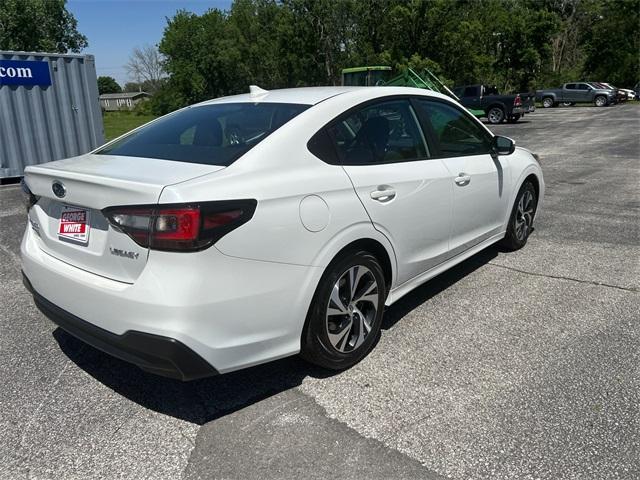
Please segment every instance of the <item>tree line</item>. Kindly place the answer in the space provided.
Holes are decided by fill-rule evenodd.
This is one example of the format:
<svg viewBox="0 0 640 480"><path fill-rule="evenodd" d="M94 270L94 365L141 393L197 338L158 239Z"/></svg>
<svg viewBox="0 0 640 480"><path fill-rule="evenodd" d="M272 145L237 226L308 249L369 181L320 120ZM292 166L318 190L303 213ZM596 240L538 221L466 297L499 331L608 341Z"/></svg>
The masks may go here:
<svg viewBox="0 0 640 480"><path fill-rule="evenodd" d="M234 0L229 10L211 9L200 16L182 9L169 19L157 47L161 56L156 59L167 76L149 81L137 66L145 63L143 55L131 69L133 82L126 86L127 90L142 88L156 92L148 107L159 114L205 99L247 91L249 83L268 88L340 84L341 68L370 65L389 65L397 71L410 67L417 71L427 67L449 85L484 83L495 85L504 91L527 91L575 80L605 81L621 87L633 87L640 79L640 0ZM1 0L0 5L0 49L65 51L79 51L87 46L87 39L77 31L77 22L65 7L65 0Z"/></svg>
<svg viewBox="0 0 640 480"><path fill-rule="evenodd" d="M159 113L208 98L246 91L250 83L266 88L340 84L341 68L368 65L389 65L398 70L411 67L418 71L426 67L450 85L489 83L507 91L526 91L581 79L609 82L619 86L633 86L640 78L640 0L240 0L235 0L228 11L212 9L201 15L180 10L169 20L159 45L168 79L153 101Z"/></svg>

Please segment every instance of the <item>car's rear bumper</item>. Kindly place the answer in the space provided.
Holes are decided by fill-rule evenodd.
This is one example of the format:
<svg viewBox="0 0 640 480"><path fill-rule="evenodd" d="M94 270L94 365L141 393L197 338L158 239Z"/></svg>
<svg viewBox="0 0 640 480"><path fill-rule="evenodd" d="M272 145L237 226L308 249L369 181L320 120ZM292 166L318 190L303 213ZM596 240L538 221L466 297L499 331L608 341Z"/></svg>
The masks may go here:
<svg viewBox="0 0 640 480"><path fill-rule="evenodd" d="M32 288L40 296L35 296L38 306L65 330L100 349L152 371L175 370L171 375L186 379L217 372L225 373L297 353L300 348L300 337L310 301L323 268L249 260L224 255L214 247L203 251L186 254L152 251L144 270L133 284L116 281L80 269L53 257L39 248L36 235L28 225L21 247L22 268ZM142 337L140 333L155 346L140 348ZM210 369L193 360L194 355L204 360Z"/></svg>
<svg viewBox="0 0 640 480"><path fill-rule="evenodd" d="M195 352L176 339L137 331L128 331L121 335L115 334L94 325L70 313L54 304L35 291L28 278L23 272L23 283L33 296L35 304L44 315L68 333L88 344L108 354L120 359L134 364L146 371L160 375L185 381L208 377L219 374L213 367Z"/></svg>

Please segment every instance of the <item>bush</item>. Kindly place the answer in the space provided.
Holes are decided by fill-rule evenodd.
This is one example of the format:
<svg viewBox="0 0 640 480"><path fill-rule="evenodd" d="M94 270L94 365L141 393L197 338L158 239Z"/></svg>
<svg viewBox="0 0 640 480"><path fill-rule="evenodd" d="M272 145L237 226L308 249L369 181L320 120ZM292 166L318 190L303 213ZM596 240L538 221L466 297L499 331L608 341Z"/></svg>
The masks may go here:
<svg viewBox="0 0 640 480"><path fill-rule="evenodd" d="M188 104L180 95L176 94L176 89L171 86L169 81L159 89L148 102L151 114L158 116L164 115L185 106Z"/></svg>
<svg viewBox="0 0 640 480"><path fill-rule="evenodd" d="M150 99L143 99L137 103L131 111L134 114L138 116L147 116L152 115L152 103Z"/></svg>

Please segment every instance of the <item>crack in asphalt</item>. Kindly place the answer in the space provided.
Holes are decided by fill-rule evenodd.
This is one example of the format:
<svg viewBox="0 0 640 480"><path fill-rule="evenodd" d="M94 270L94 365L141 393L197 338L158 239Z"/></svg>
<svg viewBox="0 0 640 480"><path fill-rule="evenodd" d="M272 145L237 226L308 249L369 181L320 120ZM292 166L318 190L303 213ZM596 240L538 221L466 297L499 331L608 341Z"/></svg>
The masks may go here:
<svg viewBox="0 0 640 480"><path fill-rule="evenodd" d="M259 423L272 414L281 409L292 404L296 403L300 403L300 399L297 398L280 404L262 414L253 420L248 424L242 427L241 430L245 431L252 428Z"/></svg>
<svg viewBox="0 0 640 480"><path fill-rule="evenodd" d="M192 447L192 451L194 447L195 449L195 441L191 438L190 438L181 430L180 429L179 433ZM189 456L191 453L190 451ZM188 460L187 463L188 465ZM196 434L197 436L197 433Z"/></svg>
<svg viewBox="0 0 640 480"><path fill-rule="evenodd" d="M111 439L115 438L117 433L133 418L137 415L138 412L134 410L129 414L125 416L125 417L113 431L110 436L109 438ZM100 450L104 450L104 446L103 448Z"/></svg>
<svg viewBox="0 0 640 480"><path fill-rule="evenodd" d="M638 289L636 288L625 287L601 282L579 279L571 277L532 272L491 262L488 262L488 265L528 275L553 279L565 280L583 284L588 284L596 286L602 286L607 288L611 288L633 293L638 293Z"/></svg>

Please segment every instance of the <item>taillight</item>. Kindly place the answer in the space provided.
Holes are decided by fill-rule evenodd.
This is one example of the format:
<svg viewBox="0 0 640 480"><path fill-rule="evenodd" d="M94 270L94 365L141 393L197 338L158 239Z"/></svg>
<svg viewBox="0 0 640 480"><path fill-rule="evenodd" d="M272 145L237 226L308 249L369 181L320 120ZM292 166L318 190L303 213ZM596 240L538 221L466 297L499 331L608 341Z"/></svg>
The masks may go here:
<svg viewBox="0 0 640 480"><path fill-rule="evenodd" d="M514 100L514 106L520 106L522 105L522 101L519 95L516 95L516 96Z"/></svg>
<svg viewBox="0 0 640 480"><path fill-rule="evenodd" d="M27 184L23 178L20 183L21 188L22 192L23 202L28 213L32 206L36 204L39 199L39 197L33 194L30 190Z"/></svg>
<svg viewBox="0 0 640 480"><path fill-rule="evenodd" d="M111 207L102 210L105 216L114 227L128 235L139 245L158 250L181 251L193 251L207 248L231 231L250 220L258 203L254 200L234 200L232 201L206 202L193 204L178 204Z"/></svg>

